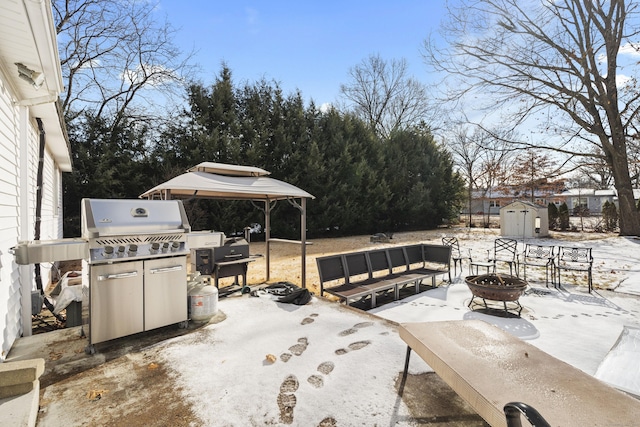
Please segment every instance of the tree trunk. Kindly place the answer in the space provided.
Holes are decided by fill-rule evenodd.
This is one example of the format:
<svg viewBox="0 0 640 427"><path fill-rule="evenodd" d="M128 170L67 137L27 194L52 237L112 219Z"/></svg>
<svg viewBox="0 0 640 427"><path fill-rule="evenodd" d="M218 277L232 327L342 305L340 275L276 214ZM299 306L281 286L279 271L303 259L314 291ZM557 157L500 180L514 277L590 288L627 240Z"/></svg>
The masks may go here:
<svg viewBox="0 0 640 427"><path fill-rule="evenodd" d="M636 208L629 171L625 144L616 144L614 143L610 158L614 181L618 196L619 210L619 224L621 236L640 236L640 214ZM620 149L621 147L625 150Z"/></svg>

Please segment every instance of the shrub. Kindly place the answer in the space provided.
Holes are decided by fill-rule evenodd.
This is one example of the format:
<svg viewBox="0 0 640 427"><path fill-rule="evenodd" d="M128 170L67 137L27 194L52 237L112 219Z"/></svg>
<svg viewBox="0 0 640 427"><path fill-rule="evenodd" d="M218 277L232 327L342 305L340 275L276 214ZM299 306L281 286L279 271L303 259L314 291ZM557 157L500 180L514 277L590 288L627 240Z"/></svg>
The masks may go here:
<svg viewBox="0 0 640 427"><path fill-rule="evenodd" d="M618 226L618 215L616 205L607 201L603 204L602 211L604 226L605 231L611 232L615 231Z"/></svg>
<svg viewBox="0 0 640 427"><path fill-rule="evenodd" d="M564 231L568 230L570 225L570 221L569 210L567 205L566 202L562 203L558 209L558 223L560 230Z"/></svg>
<svg viewBox="0 0 640 427"><path fill-rule="evenodd" d="M548 206L548 214L549 228L554 230L558 228L558 223L559 219L558 208L555 203L549 203Z"/></svg>

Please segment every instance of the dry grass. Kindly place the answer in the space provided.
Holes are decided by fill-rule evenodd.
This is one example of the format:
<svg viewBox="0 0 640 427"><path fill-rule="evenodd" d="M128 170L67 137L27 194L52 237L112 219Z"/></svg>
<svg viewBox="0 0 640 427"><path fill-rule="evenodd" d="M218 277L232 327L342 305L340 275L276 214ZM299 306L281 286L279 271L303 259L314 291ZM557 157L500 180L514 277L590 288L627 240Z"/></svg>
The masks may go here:
<svg viewBox="0 0 640 427"><path fill-rule="evenodd" d="M449 229L440 229L398 233L394 234L389 243L370 243L370 235L335 238L313 239L312 244L307 245L306 264L306 278L307 288L317 295L320 293L318 273L316 263L316 257L360 250L418 243L428 243L441 244L441 238L445 235L458 235L462 245L468 248L472 241L476 241L483 245L485 240L490 243L494 238L499 237L500 228L492 228L488 229L480 228L469 229L464 227L453 227ZM256 285L286 281L302 287L301 274L301 246L297 244L277 242L271 242L270 276L267 282L266 277L266 246L264 242L251 242L250 247L251 256L264 255L248 265L248 281L250 285ZM551 232L551 238L563 241L577 241L601 239L613 236L615 234L597 233ZM607 289L607 275L601 276L598 268L594 265L594 282L599 283ZM233 283L234 278L220 279L220 287L226 286ZM597 275L599 281L595 281Z"/></svg>
<svg viewBox="0 0 640 427"><path fill-rule="evenodd" d="M316 257L359 250L367 250L373 247L382 247L394 245L402 245L416 243L440 242L444 230L427 230L394 234L389 243L370 243L370 235L336 238L314 239L311 244L307 245L306 268L306 276L307 287L316 294L320 293L318 273L316 263ZM302 287L301 276L301 248L299 244L276 242L272 242L270 259L271 271L268 283L283 281L287 281ZM250 285L258 285L266 282L266 260L264 256L249 264L248 275L248 281ZM266 246L264 242L251 242L250 247L250 255L266 255ZM221 286L233 283L233 278L220 280Z"/></svg>

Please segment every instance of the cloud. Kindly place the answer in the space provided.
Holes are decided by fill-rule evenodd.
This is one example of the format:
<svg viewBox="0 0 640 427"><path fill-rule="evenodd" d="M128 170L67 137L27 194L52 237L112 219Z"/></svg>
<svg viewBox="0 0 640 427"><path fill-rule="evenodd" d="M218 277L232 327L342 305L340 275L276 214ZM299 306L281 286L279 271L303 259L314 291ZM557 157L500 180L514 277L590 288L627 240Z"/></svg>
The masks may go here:
<svg viewBox="0 0 640 427"><path fill-rule="evenodd" d="M616 86L619 88L625 86L631 79L631 77L624 75L619 74L617 75L616 76Z"/></svg>
<svg viewBox="0 0 640 427"><path fill-rule="evenodd" d="M622 45L619 50L619 54L629 55L634 56L640 56L640 44L636 43L625 43L627 44Z"/></svg>
<svg viewBox="0 0 640 427"><path fill-rule="evenodd" d="M321 104L320 108L319 108L322 113L326 113L330 111L333 107L334 106L330 103L325 103Z"/></svg>
<svg viewBox="0 0 640 427"><path fill-rule="evenodd" d="M626 43L620 47L618 54L632 57L636 57L640 56L640 43ZM606 54L602 53L597 56L598 61L603 64L607 63L607 59Z"/></svg>

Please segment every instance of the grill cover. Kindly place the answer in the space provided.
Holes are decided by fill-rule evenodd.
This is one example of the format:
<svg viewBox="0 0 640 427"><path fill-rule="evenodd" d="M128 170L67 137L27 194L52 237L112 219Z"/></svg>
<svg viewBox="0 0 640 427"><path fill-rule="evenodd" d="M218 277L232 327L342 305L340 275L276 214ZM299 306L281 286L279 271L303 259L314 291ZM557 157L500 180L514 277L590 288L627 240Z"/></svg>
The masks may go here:
<svg viewBox="0 0 640 427"><path fill-rule="evenodd" d="M82 237L88 239L109 236L116 236L137 234L176 233L185 233L190 231L190 226L182 202L178 200L111 199L83 199L81 204L82 218Z"/></svg>

